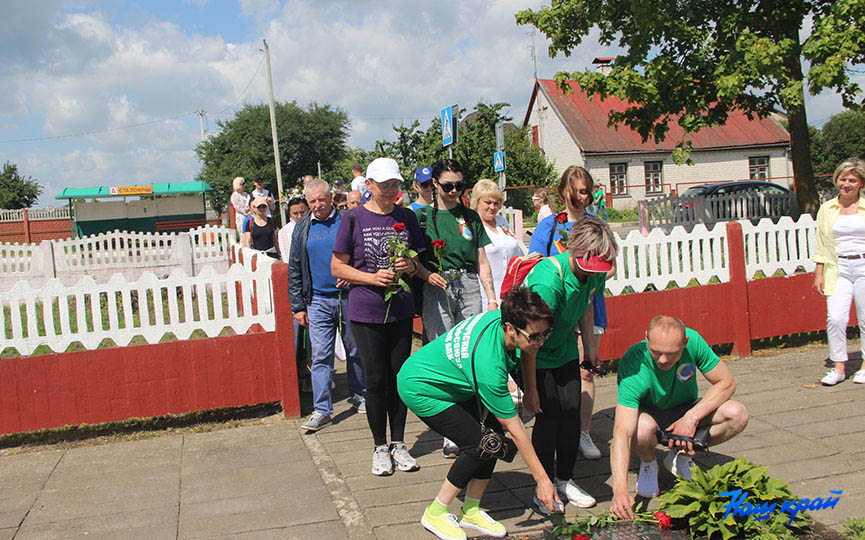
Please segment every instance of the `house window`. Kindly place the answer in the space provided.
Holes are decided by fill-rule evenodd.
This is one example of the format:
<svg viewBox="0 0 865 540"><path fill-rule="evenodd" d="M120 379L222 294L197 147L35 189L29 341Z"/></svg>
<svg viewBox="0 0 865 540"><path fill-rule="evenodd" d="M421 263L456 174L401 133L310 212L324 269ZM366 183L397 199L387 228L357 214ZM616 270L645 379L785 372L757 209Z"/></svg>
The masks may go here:
<svg viewBox="0 0 865 540"><path fill-rule="evenodd" d="M539 126L535 125L531 127L531 129L532 145L536 147L539 145L539 129L538 131Z"/></svg>
<svg viewBox="0 0 865 540"><path fill-rule="evenodd" d="M769 156L756 156L754 157L749 157L749 178L753 180L758 179L767 179L770 177L769 172Z"/></svg>
<svg viewBox="0 0 865 540"><path fill-rule="evenodd" d="M610 187L613 195L622 195L627 194L627 163L612 163L609 165L610 171Z"/></svg>
<svg viewBox="0 0 865 540"><path fill-rule="evenodd" d="M645 178L645 187L646 193L662 193L663 191L662 169L663 163L662 161L655 161L651 162L644 162Z"/></svg>

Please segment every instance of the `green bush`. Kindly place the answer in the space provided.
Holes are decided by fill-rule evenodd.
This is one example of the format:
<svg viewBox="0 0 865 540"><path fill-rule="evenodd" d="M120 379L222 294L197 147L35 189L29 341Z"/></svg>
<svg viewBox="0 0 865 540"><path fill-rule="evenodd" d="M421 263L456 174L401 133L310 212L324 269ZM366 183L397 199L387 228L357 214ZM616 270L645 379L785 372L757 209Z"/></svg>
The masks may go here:
<svg viewBox="0 0 865 540"><path fill-rule="evenodd" d="M618 210L614 208L609 208L609 206L606 210L610 218L610 222L625 222L638 221L638 214L636 208L622 210Z"/></svg>
<svg viewBox="0 0 865 540"><path fill-rule="evenodd" d="M795 534L808 526L811 522L810 515L806 511L799 512L788 526L789 514L779 511L784 501L796 499L785 482L766 475L767 468L754 465L743 457L704 471L695 467L691 481L679 479L673 489L661 495L658 500L661 504L661 509L673 518L686 522L693 538L750 539L778 539L795 538ZM725 517L727 501L719 499L719 493L741 490L748 493L747 504L769 508L774 504L773 510L767 519L756 520L754 516L741 517L731 513Z"/></svg>
<svg viewBox="0 0 865 540"><path fill-rule="evenodd" d="M843 525L844 528L842 534L847 538L851 540L865 540L865 517L857 519L848 518Z"/></svg>

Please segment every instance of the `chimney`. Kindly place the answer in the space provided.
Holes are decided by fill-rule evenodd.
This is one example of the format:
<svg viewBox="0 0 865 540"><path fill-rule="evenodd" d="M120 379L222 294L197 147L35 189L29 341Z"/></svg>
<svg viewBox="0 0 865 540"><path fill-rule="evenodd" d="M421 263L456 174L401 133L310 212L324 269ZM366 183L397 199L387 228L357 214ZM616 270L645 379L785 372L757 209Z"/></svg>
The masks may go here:
<svg viewBox="0 0 865 540"><path fill-rule="evenodd" d="M592 64L597 66L597 71L602 74L606 76L610 75L612 71L612 65L615 58L613 57L596 57L592 62Z"/></svg>

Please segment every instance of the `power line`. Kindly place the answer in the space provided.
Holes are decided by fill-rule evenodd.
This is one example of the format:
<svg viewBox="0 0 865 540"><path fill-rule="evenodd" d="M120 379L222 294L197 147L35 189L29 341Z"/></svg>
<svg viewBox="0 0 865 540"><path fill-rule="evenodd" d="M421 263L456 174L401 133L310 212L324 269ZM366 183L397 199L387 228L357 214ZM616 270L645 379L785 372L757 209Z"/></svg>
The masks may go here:
<svg viewBox="0 0 865 540"><path fill-rule="evenodd" d="M93 130L55 136L0 140L0 143L6 143L29 142L61 139L78 137L103 133L121 130L153 124L190 116L197 115L199 111L194 111L173 116L132 124L107 128L99 130Z"/></svg>
<svg viewBox="0 0 865 540"><path fill-rule="evenodd" d="M235 104L239 101L250 87L255 78L259 71L264 60L264 55L262 52L260 60L254 72L243 90L235 99L229 106L213 114L215 116L220 115L233 108Z"/></svg>

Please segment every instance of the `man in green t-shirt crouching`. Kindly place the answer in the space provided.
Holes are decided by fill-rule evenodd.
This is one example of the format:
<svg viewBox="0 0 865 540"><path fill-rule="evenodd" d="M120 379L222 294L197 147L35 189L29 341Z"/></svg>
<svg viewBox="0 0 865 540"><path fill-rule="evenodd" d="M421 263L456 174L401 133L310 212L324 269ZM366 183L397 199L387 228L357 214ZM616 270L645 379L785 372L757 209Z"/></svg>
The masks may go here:
<svg viewBox="0 0 865 540"><path fill-rule="evenodd" d="M749 413L742 403L732 400L735 384L731 373L700 335L674 317L661 315L653 318L649 324L645 340L631 347L621 359L618 372L618 393L611 453L611 465L613 480L613 496L611 511L621 519L633 519L633 498L628 490L627 473L632 448L641 461L636 490L642 497L653 497L658 494L658 467L654 451L663 432L677 436L689 437L710 445L719 444L742 432L748 423ZM670 452L664 460L665 467L685 479L691 479L693 443L670 438ZM712 385L703 398L698 400L696 374L698 369Z"/></svg>

